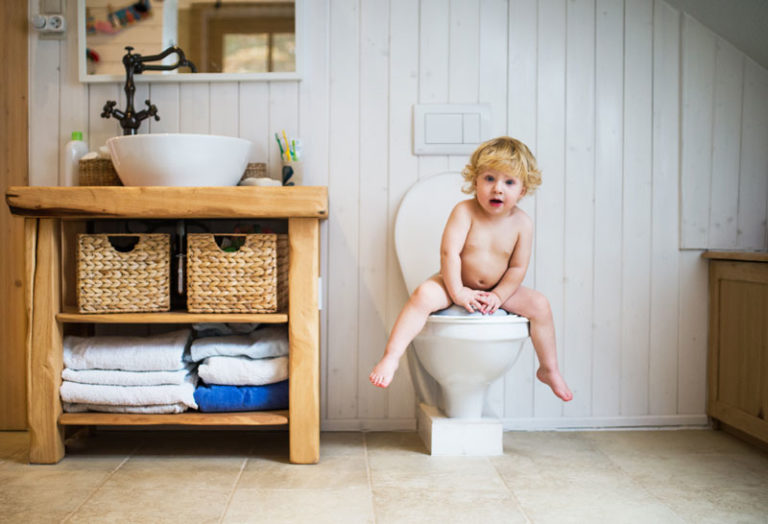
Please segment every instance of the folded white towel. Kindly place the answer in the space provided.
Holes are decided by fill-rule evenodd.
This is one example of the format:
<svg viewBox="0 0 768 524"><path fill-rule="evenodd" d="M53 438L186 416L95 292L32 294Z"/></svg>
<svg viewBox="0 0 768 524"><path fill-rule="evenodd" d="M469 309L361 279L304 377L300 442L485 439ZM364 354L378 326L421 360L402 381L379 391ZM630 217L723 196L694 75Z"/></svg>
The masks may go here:
<svg viewBox="0 0 768 524"><path fill-rule="evenodd" d="M276 325L258 329L246 335L238 335L198 338L192 342L190 351L192 360L198 362L208 357L215 356L245 356L255 359L284 356L288 354L288 340L287 327L283 325Z"/></svg>
<svg viewBox="0 0 768 524"><path fill-rule="evenodd" d="M197 380L196 374L187 375L184 384L174 385L140 386L118 386L83 384L67 381L63 381L60 388L61 399L65 402L74 403L122 406L142 406L181 403L191 408L198 408L194 398L194 391Z"/></svg>
<svg viewBox="0 0 768 524"><path fill-rule="evenodd" d="M92 369L80 370L65 368L62 372L62 380L88 384L131 386L145 386L175 384L182 384L193 366L189 364L183 369L172 371L132 371Z"/></svg>
<svg viewBox="0 0 768 524"><path fill-rule="evenodd" d="M165 414L182 413L189 408L183 403L166 404L145 406L117 406L97 404L92 404L72 403L64 402L62 405L64 412L73 413L79 413L91 411L99 412L116 413L151 414Z"/></svg>
<svg viewBox="0 0 768 524"><path fill-rule="evenodd" d="M179 370L185 368L184 351L191 333L191 329L183 329L164 334L145 337L108 336L98 337L86 337L66 336L63 342L63 359L65 368L82 370L89 369L144 371Z"/></svg>
<svg viewBox="0 0 768 524"><path fill-rule="evenodd" d="M198 375L205 382L209 384L247 386L255 386L276 383L288 378L288 357L281 357L255 360L245 357L214 356L206 359L198 368Z"/></svg>

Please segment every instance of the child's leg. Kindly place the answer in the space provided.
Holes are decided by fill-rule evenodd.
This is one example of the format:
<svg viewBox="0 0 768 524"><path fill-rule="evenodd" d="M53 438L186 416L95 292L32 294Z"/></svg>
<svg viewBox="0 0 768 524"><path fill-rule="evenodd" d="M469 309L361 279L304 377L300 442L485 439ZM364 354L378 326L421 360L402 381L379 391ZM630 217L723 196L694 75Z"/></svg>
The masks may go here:
<svg viewBox="0 0 768 524"><path fill-rule="evenodd" d="M449 307L452 303L440 276L436 275L421 284L414 292L400 313L394 325L385 349L385 354L369 375L369 379L374 385L385 388L390 384L402 356L410 343L423 328L429 315L435 311Z"/></svg>
<svg viewBox="0 0 768 524"><path fill-rule="evenodd" d="M556 396L565 401L570 401L573 397L572 393L562 377L558 368L554 324L551 310L548 300L540 292L521 286L502 306L506 311L523 316L529 319L530 325L530 334L539 362L539 368L536 374L538 379L551 387Z"/></svg>

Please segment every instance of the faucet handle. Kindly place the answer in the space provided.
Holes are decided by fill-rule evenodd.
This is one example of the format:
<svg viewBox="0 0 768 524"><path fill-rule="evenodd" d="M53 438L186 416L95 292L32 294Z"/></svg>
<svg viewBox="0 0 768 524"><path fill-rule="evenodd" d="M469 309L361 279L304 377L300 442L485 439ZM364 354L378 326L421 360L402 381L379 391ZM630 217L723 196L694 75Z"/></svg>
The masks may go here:
<svg viewBox="0 0 768 524"><path fill-rule="evenodd" d="M158 109L155 105L151 103L149 99L148 98L145 102L145 103L148 107L148 113L147 111L148 116L154 117L155 121L159 121L161 119L160 118L157 114Z"/></svg>
<svg viewBox="0 0 768 524"><path fill-rule="evenodd" d="M107 101L104 106L101 115L102 118L109 118L110 116L114 111L114 107L115 107L117 102L115 101Z"/></svg>

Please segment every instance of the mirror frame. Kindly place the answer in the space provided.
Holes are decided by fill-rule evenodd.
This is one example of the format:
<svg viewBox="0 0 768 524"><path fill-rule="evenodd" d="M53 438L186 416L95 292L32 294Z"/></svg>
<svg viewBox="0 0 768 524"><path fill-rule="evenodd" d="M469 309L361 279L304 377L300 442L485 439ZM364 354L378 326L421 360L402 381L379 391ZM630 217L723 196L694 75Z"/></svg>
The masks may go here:
<svg viewBox="0 0 768 524"><path fill-rule="evenodd" d="M296 72L242 73L199 73L163 75L159 74L147 75L142 74L133 76L137 83L199 82L284 81L300 81L304 51L304 39L303 22L304 0L295 0L295 8ZM120 83L125 81L125 75L88 75L85 56L86 40L85 16L86 0L77 0L78 67L80 83ZM159 53L163 49L157 49Z"/></svg>

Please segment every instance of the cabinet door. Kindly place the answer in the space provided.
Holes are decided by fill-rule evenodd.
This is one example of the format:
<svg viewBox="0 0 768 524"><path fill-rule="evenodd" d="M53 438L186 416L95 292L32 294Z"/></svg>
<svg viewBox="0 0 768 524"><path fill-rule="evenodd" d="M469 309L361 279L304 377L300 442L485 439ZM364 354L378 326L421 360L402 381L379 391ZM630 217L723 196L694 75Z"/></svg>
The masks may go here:
<svg viewBox="0 0 768 524"><path fill-rule="evenodd" d="M710 415L768 442L768 264L717 261L711 265L711 286L710 395Z"/></svg>

